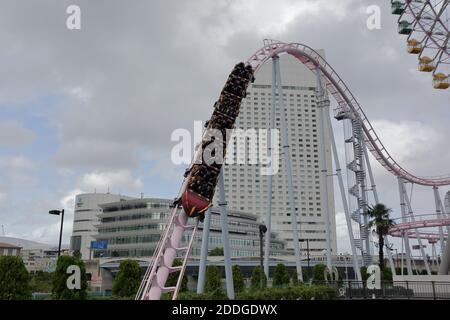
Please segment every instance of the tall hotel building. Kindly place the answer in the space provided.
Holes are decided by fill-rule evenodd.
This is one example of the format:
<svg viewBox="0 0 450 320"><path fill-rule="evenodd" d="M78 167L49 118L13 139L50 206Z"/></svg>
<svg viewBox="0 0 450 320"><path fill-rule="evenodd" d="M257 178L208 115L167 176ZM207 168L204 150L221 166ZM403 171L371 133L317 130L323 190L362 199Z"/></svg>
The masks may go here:
<svg viewBox="0 0 450 320"><path fill-rule="evenodd" d="M326 248L326 234L324 201L328 201L330 213L331 244L332 254L336 254L336 233L334 199L332 178L328 176L328 199L323 199L324 189L319 166L320 146L320 133L318 111L316 100L316 76L293 57L284 54L280 58L280 67L282 80L291 158L295 202L300 233L299 239L309 239L310 255L323 255ZM225 187L228 208L257 215L260 221L264 222L267 208L268 176L260 175L261 164L258 158L258 164L227 164L223 167ZM249 86L247 97L243 100L240 113L236 122L236 129L270 129L271 106L272 64L267 62L256 75L256 81ZM286 241L288 249L293 249L293 234L289 209L289 199L287 177L283 157L279 155L279 172L273 177L272 200L272 231L277 232L280 239ZM326 163L329 176L332 172L331 141L326 136ZM276 128L280 128L280 107L278 102L276 108ZM299 243L304 257L306 253L306 242ZM217 206L219 192L216 192L214 202ZM245 148L248 153L250 144L246 143ZM324 56L324 50L319 50L320 54ZM253 145L250 152L256 152ZM227 151L232 152L232 144ZM278 152L282 152L281 145ZM280 144L282 134L280 131ZM240 145L241 150L245 147Z"/></svg>

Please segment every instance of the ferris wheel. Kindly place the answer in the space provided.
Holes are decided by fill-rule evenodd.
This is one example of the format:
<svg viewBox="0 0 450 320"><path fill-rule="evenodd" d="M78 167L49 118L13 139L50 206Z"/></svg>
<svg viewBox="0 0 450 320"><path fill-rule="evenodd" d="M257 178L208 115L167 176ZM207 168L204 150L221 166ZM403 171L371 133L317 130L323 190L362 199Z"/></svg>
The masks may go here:
<svg viewBox="0 0 450 320"><path fill-rule="evenodd" d="M449 76L450 70L449 42L450 18L450 13L449 0L391 0L391 13L398 16L398 30L399 34L407 35L407 53L418 55L418 70L422 72L427 72L432 73L433 79L433 88L438 89L448 89L450 86Z"/></svg>

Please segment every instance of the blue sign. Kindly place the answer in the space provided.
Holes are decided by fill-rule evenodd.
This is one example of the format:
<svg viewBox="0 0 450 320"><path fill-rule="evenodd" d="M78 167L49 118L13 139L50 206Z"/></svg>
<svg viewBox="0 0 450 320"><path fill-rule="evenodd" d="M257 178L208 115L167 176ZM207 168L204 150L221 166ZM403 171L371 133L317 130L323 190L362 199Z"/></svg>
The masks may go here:
<svg viewBox="0 0 450 320"><path fill-rule="evenodd" d="M90 248L93 249L107 249L107 241L91 241L91 245Z"/></svg>

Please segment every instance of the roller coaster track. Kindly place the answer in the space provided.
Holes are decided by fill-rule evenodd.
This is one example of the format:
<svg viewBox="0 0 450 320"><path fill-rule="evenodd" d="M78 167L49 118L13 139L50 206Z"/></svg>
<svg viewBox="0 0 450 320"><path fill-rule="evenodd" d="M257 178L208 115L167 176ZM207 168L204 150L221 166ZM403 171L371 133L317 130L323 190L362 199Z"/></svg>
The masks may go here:
<svg viewBox="0 0 450 320"><path fill-rule="evenodd" d="M398 165L385 148L356 99L340 77L328 63L315 51L308 46L296 43L284 43L272 40L265 40L265 45L247 60L244 69L251 69L245 83L237 83L233 73L240 64L235 67L228 80L220 97L222 97L239 89L238 99L234 99L231 107L238 111L249 81L249 76L255 74L265 62L274 57L286 53L292 55L314 73L320 70L325 80L326 87L336 100L338 104L337 112L351 113L353 119L359 119L363 129L365 142L367 147L384 168L393 174L413 183L428 186L439 186L450 185L450 176L431 178L421 178L411 174ZM199 206L192 208L192 200L187 205L187 197L180 197L188 191L189 179L192 175L192 170L189 170L189 176L184 180L179 197L175 200L173 210L162 237L156 249L151 263L146 273L136 296L136 300L159 300L163 292L173 292L172 299L176 298L184 272L200 217L196 218L195 225L189 217L196 217L192 214ZM212 123L220 129L224 129L225 124L214 120L221 119L216 113L220 108L224 106L223 101L219 98L220 103L215 105L215 111L208 126ZM177 283L175 287L166 287L166 281L169 274L175 272L179 272ZM183 252L183 266L173 267L174 259L179 252ZM186 247L181 246L183 236L188 230L192 230L190 241ZM210 137L205 133L202 141L209 141ZM208 183L204 175L200 173L203 183ZM213 190L217 184L215 177L213 183Z"/></svg>
<svg viewBox="0 0 450 320"><path fill-rule="evenodd" d="M363 128L366 145L375 158L387 171L412 183L425 186L443 186L450 185L450 175L435 177L419 177L403 169L393 158L389 153L381 141L357 100L337 73L318 52L305 45L297 43L287 43L271 40L266 40L263 48L259 50L247 60L247 64L251 65L255 74L265 62L275 56L285 53L292 55L314 73L320 69L325 79L327 89L333 96L338 104L338 112L349 112L360 120Z"/></svg>

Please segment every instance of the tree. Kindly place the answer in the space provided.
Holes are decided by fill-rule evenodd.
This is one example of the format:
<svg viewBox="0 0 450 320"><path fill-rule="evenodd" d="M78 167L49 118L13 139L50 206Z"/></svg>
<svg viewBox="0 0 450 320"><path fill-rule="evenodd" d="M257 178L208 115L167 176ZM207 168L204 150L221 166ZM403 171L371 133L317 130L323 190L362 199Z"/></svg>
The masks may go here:
<svg viewBox="0 0 450 320"><path fill-rule="evenodd" d="M219 248L218 247L214 248L214 249L210 251L209 256L224 256L224 250L223 248Z"/></svg>
<svg viewBox="0 0 450 320"><path fill-rule="evenodd" d="M52 284L52 295L54 299L71 300L81 300L86 299L87 295L87 277L85 267L85 265L83 261L72 256L60 256L57 261L56 269L53 275ZM80 269L80 289L74 289L68 288L67 283L68 278L71 277L71 279L76 276L76 272L71 274L67 274L67 269L71 266L78 266ZM71 283L70 279L68 283Z"/></svg>
<svg viewBox="0 0 450 320"><path fill-rule="evenodd" d="M253 269L251 280L251 289L254 290L261 290L267 287L267 279L265 274L259 265ZM261 284L262 281L262 286Z"/></svg>
<svg viewBox="0 0 450 320"><path fill-rule="evenodd" d="M0 300L26 300L31 299L32 293L29 285L30 275L26 269L21 257L15 256L0 256Z"/></svg>
<svg viewBox="0 0 450 320"><path fill-rule="evenodd" d="M239 265L233 265L232 269L233 277L233 282L234 290L236 293L244 291L245 288L244 279Z"/></svg>
<svg viewBox="0 0 450 320"><path fill-rule="evenodd" d="M131 297L135 295L139 287L141 280L141 269L138 262L130 259L120 261L119 270L114 280L112 289L112 293L117 296L124 297Z"/></svg>
<svg viewBox="0 0 450 320"><path fill-rule="evenodd" d="M360 269L362 280L365 281L369 278L369 275L367 271L367 267L366 266L362 266Z"/></svg>
<svg viewBox="0 0 450 320"><path fill-rule="evenodd" d="M293 287L294 285L294 287L299 285L298 274L296 270L293 270L292 274L291 275L291 283Z"/></svg>
<svg viewBox="0 0 450 320"><path fill-rule="evenodd" d="M384 239L387 235L390 228L394 225L394 221L389 217L391 209L387 208L384 204L379 203L374 206L368 208L368 215L371 219L368 225L369 228L375 227L378 235L379 262L379 265L381 270L381 274L383 275L384 269Z"/></svg>
<svg viewBox="0 0 450 320"><path fill-rule="evenodd" d="M325 268L326 270L326 265L322 264L316 264L313 268L313 281L323 281L325 280L324 276Z"/></svg>
<svg viewBox="0 0 450 320"><path fill-rule="evenodd" d="M30 285L32 292L48 293L51 292L52 288L52 283L53 273L45 272L41 271L37 271L36 273L30 275L31 277L30 281Z"/></svg>
<svg viewBox="0 0 450 320"><path fill-rule="evenodd" d="M216 266L208 266L206 270L205 283L205 293L212 293L216 291L220 291L222 289L221 278L221 274L219 268Z"/></svg>
<svg viewBox="0 0 450 320"><path fill-rule="evenodd" d="M176 286L179 276L180 271L176 272L170 273L166 282L166 286ZM186 274L183 274L183 278L181 283L179 292L184 292L188 290L187 283L188 285L188 280ZM173 267L182 265L182 263L181 259L175 259L173 263Z"/></svg>
<svg viewBox="0 0 450 320"><path fill-rule="evenodd" d="M290 278L285 265L280 263L275 268L273 278L273 286L276 287L282 287L289 284L289 282Z"/></svg>
<svg viewBox="0 0 450 320"><path fill-rule="evenodd" d="M78 250L76 250L73 252L73 256L77 259L81 259L82 257L82 255L80 251Z"/></svg>

